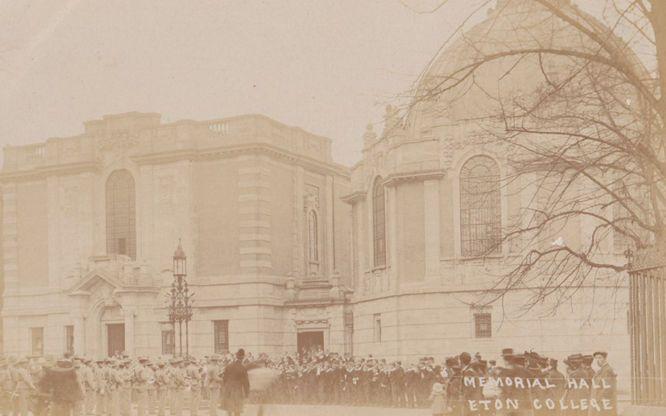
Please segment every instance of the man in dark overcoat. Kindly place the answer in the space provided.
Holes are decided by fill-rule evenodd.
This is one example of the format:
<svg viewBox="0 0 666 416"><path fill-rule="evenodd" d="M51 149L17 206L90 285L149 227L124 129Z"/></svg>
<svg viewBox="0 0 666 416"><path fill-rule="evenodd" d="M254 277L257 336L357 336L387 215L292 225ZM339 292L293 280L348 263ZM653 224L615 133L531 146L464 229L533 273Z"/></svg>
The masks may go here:
<svg viewBox="0 0 666 416"><path fill-rule="evenodd" d="M249 381L247 370L243 365L243 361L245 357L245 351L240 348L236 354L236 360L227 366L225 369L223 377L225 400L224 399L225 407L230 416L240 416L242 412L245 398L248 396L250 390Z"/></svg>

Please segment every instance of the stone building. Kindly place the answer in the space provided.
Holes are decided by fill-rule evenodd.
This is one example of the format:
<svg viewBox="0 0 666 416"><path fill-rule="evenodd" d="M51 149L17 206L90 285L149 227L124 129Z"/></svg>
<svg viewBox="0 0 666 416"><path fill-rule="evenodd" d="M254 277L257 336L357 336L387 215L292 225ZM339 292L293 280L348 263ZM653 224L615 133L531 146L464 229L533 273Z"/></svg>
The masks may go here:
<svg viewBox="0 0 666 416"><path fill-rule="evenodd" d="M2 252L5 287L3 301L4 349L7 354L61 353L67 349L99 357L122 349L132 354L168 354L174 350L174 336L167 319L164 296L171 282L171 257L180 239L188 257L188 280L197 297L189 342L193 354L201 355L238 348L275 353L318 344L332 351L413 361L424 356L443 357L466 350L495 358L503 347L532 350L562 359L568 354L605 349L626 387L629 365L626 284L616 285L617 276L602 277L591 287L582 287L568 303L555 308L547 301L526 314L521 313L525 290L510 291L502 301L482 307L472 306L477 295L491 288L499 275L521 256L520 244L502 244L490 255L480 256L510 224L521 221L521 210L540 193L534 182L498 185L513 172L507 161L508 149L483 139L486 132L472 121L488 108L482 92L471 90L452 101L445 98L421 101L402 118L393 107L388 107L382 133L369 128L363 136L363 158L350 170L331 161L329 140L260 116L162 124L158 114L126 113L86 122L84 133L74 137L50 139L41 144L6 148L2 177ZM481 23L439 54L420 81L423 87L471 56L468 42L477 40L483 48L493 47L492 34L506 43L543 38L558 41L549 25L527 24L544 16L522 8L525 2L502 0L489 20ZM594 224L582 218L567 225L560 236L568 241L586 241ZM530 68L519 66L503 81L510 89L525 90L536 80ZM621 246L611 239L603 244L607 257L622 262ZM477 81L496 85L500 68L490 68Z"/></svg>
<svg viewBox="0 0 666 416"><path fill-rule="evenodd" d="M194 317L189 327L190 353L201 355L242 347L255 351L278 352L318 342L338 351L349 350L351 341L345 322L345 277L349 277L349 207L338 197L349 192L348 169L331 162L330 140L256 115L217 120L161 123L159 114L126 113L86 122L84 132L78 136L48 139L45 143L5 148L2 174L4 293L3 321L5 354L58 354L68 350L97 357L123 350L133 354L168 354L174 350L174 334L167 319L165 295L172 281L172 256L180 240L188 258L188 281L195 294Z"/></svg>
<svg viewBox="0 0 666 416"><path fill-rule="evenodd" d="M606 350L623 387L628 389L629 361L628 297L626 276L609 273L593 277L563 305L555 305L555 299L545 299L527 312L523 309L530 295L530 287L508 290L502 300L489 304L477 300L492 288L501 276L520 261L530 242L526 235L502 243L503 230L519 228L530 210L546 193L530 175L518 175L509 160L510 147L495 137L484 118L492 116L496 104L487 94L502 89L508 94L529 94L543 82L537 63L523 58L519 63L500 61L483 66L470 81L451 91L430 97L418 94L445 80L452 71L497 48L554 45L576 39L566 25L531 1L501 0L487 18L441 51L422 75L414 100L404 117L393 107L387 107L383 131L378 134L370 125L363 137L363 159L352 168L352 192L342 198L352 206L353 254L352 274L354 323L354 351L361 355L371 353L411 361L423 356L439 356L464 351L497 358L502 348L511 347L519 351L533 350L562 360L569 354ZM560 238L575 248L590 240L595 223L581 216L570 221L548 239L534 242L548 248ZM620 238L607 237L599 247L604 260L621 265L626 263ZM548 69L556 76L558 61L554 60ZM586 189L573 189L582 196Z"/></svg>

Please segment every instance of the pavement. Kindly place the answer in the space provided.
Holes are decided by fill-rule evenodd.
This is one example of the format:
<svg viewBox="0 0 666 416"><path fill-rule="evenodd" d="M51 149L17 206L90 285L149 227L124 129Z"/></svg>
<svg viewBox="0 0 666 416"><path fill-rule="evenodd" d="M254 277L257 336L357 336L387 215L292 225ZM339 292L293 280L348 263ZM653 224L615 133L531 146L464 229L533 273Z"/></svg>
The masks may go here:
<svg viewBox="0 0 666 416"><path fill-rule="evenodd" d="M326 406L308 405L264 405L263 416L375 416L431 416L430 408L420 409L390 408L355 406L334 406L330 405ZM243 416L253 416L258 414L258 405L247 404L244 409Z"/></svg>

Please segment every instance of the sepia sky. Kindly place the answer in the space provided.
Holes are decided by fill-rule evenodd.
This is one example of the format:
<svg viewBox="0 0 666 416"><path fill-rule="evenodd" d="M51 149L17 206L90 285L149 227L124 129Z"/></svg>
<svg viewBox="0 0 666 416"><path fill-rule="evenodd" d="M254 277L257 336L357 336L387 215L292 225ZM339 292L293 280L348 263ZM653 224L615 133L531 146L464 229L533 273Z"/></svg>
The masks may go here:
<svg viewBox="0 0 666 416"><path fill-rule="evenodd" d="M456 6L426 14L415 12L431 10L440 0L211 0L41 0L0 0L0 123L0 143L17 145L81 133L83 121L111 113L134 111L162 112L164 121L224 117L256 112L334 139L334 160L350 165L359 159L361 136L367 122L380 122L386 101L406 90L463 16L465 8Z"/></svg>
<svg viewBox="0 0 666 416"><path fill-rule="evenodd" d="M40 142L49 138L82 133L82 122L106 114L133 111L160 112L165 122L188 118L199 120L257 112L332 139L334 160L350 165L360 159L361 136L368 122L376 123L379 132L385 104L406 90L453 31L481 0L450 0L446 6L427 14L442 0L39 0L0 0L0 145ZM471 23L485 17L485 9Z"/></svg>

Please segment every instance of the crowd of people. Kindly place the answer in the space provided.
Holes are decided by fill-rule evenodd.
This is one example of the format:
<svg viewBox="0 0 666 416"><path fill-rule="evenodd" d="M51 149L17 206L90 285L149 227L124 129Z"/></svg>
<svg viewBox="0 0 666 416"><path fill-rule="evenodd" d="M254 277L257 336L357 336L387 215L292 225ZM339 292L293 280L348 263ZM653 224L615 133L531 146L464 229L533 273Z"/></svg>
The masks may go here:
<svg viewBox="0 0 666 416"><path fill-rule="evenodd" d="M564 360L565 374L558 369L558 361L533 352L517 353L510 349L504 349L498 361L485 360L478 354L463 353L449 358L439 365L433 357L424 357L414 363L403 363L370 356L362 358L315 351L277 357L246 355L242 349L234 355L211 355L201 359L174 357L169 359L119 356L95 360L86 357L66 356L54 361L44 358L0 359L0 409L3 415L11 414L21 416L69 415L125 416L136 415L181 416L185 408L193 416L203 411L215 416L225 409L230 415L241 414L244 400L280 404L313 404L398 407L431 407L434 415L509 414L616 414L616 376L607 362L605 351L589 355L573 354ZM261 380L256 376L258 368L266 370Z"/></svg>

